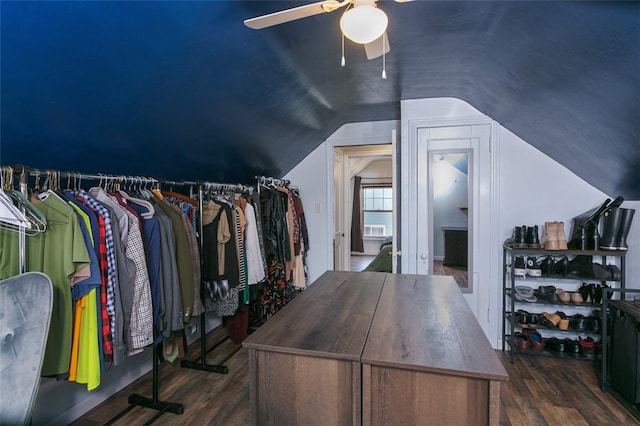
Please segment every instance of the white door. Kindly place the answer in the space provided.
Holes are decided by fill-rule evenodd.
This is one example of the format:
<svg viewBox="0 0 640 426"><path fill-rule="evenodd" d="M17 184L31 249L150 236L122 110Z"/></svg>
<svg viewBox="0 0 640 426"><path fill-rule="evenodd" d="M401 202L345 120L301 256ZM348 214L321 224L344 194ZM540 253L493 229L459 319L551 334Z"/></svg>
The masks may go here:
<svg viewBox="0 0 640 426"><path fill-rule="evenodd" d="M417 178L416 188L417 192L416 241L416 274L433 274L434 252L433 248L434 234L443 230L433 228L433 201L432 174L434 153L468 153L468 180L469 184L468 223L468 271L469 289L463 291L466 300L486 333L489 329L489 301L490 287L489 283L490 263L488 250L482 250L479 243L490 241L490 200L486 195L490 180L490 153L489 148L491 132L490 124L426 127L418 129L416 166Z"/></svg>
<svg viewBox="0 0 640 426"><path fill-rule="evenodd" d="M344 156L340 149L334 149L334 201L335 205L334 214L334 224L335 222L333 243L334 251L333 255L334 259L333 269L337 271L349 269L345 267L344 260L345 256L344 249L344 209L343 202L344 204L343 186L344 188L343 178Z"/></svg>

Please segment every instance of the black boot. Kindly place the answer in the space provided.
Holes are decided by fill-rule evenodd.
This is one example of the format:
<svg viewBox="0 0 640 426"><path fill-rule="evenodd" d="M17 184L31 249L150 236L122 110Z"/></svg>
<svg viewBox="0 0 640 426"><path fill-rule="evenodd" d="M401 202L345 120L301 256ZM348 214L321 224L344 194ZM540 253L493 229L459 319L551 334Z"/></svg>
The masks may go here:
<svg viewBox="0 0 640 426"><path fill-rule="evenodd" d="M527 248L526 237L526 226L521 226L523 227L516 227L515 226L513 247L516 248Z"/></svg>
<svg viewBox="0 0 640 426"><path fill-rule="evenodd" d="M573 218L571 236L568 246L572 249L587 250L599 250L600 236L598 232L599 221L602 214L609 208L619 207L625 199L619 196L611 202L609 198L600 206Z"/></svg>
<svg viewBox="0 0 640 426"><path fill-rule="evenodd" d="M583 229L585 234L586 240L586 250L600 250L600 235L598 230L598 226L599 216L593 221L590 221L586 223Z"/></svg>
<svg viewBox="0 0 640 426"><path fill-rule="evenodd" d="M523 234L521 227L514 227L511 237L507 238L504 242L504 245L510 247L516 247L515 245L518 240L522 238L522 234Z"/></svg>
<svg viewBox="0 0 640 426"><path fill-rule="evenodd" d="M597 221L595 228L593 225L595 220L599 220L599 217L605 210L611 201L608 197L605 202L599 207L593 209L573 218L572 223L571 237L568 245L569 249L587 250L587 239L588 231L593 231L594 228L597 232ZM589 227L590 229L585 229L585 227Z"/></svg>
<svg viewBox="0 0 640 426"><path fill-rule="evenodd" d="M620 226L623 216L623 209L617 208L610 208L605 211L603 215L603 231L600 243L600 248L608 250L617 250L617 238L619 234Z"/></svg>
<svg viewBox="0 0 640 426"><path fill-rule="evenodd" d="M635 211L634 209L619 209L622 210L622 216L618 234L617 236L615 245L618 250L627 250L627 238Z"/></svg>
<svg viewBox="0 0 640 426"><path fill-rule="evenodd" d="M538 233L538 228L536 224L535 226L531 227L527 227L526 236L526 241L528 248L540 248L539 238Z"/></svg>

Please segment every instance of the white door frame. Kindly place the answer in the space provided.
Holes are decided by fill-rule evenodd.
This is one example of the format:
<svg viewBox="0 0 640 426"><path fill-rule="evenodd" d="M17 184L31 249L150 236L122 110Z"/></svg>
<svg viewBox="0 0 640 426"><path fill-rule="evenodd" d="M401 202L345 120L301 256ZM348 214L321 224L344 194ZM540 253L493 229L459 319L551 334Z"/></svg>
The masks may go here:
<svg viewBox="0 0 640 426"><path fill-rule="evenodd" d="M350 160L355 158L372 157L392 157L392 152L394 144L385 144L358 146L352 146L334 147L334 155L337 153L342 156L342 203L334 202L335 208L342 208L341 214L344 228L343 233L342 267L346 270L350 268L351 242L350 226L351 222L353 197L353 188L351 180ZM394 175L392 182L397 181Z"/></svg>
<svg viewBox="0 0 640 426"><path fill-rule="evenodd" d="M341 149L335 149L333 153L333 174L334 200L335 206L333 214L334 221L333 246L333 257L332 255L333 271L348 270L349 262L344 263L345 233L344 210L343 206L344 200L343 192L344 170L344 156Z"/></svg>
<svg viewBox="0 0 640 426"><path fill-rule="evenodd" d="M497 205L497 185L493 167L495 156L491 149L491 144L496 132L495 124L489 117L463 117L448 119L414 119L403 122L403 137L401 141L401 162L400 179L402 183L401 204L401 271L408 273L417 273L419 258L418 243L419 227L425 227L419 220L419 213L418 194L420 182L426 183L426 180L419 181L419 176L426 178L426 172L420 169L418 162L419 134L426 129L447 127L470 126L480 129L488 136L483 143L488 145L473 156L481 155L477 160L478 168L475 172L477 176L474 180L473 199L469 200L475 207L475 231L472 254L475 265L473 280L475 284L473 292L464 295L469 305L490 341L496 344L499 319L494 314L500 310L498 294L494 294L495 283L499 278L495 272L495 265L499 265L499 244L494 231L497 227L498 216L492 207ZM480 250L480 242L484 246Z"/></svg>

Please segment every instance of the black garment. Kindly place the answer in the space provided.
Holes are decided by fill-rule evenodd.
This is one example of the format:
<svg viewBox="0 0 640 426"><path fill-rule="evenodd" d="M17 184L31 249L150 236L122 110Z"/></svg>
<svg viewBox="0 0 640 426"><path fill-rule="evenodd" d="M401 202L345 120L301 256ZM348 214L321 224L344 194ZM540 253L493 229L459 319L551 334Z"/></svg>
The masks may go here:
<svg viewBox="0 0 640 426"><path fill-rule="evenodd" d="M291 249L289 241L287 218L288 195L277 190L263 186L260 195L260 202L262 218L265 253L267 257L273 256L276 261L282 262L291 260Z"/></svg>

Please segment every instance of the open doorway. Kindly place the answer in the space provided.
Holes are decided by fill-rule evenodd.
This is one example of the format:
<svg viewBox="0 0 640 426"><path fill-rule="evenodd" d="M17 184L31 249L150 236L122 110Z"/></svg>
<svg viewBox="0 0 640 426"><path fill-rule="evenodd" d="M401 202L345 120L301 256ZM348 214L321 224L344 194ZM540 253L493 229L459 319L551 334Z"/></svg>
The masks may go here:
<svg viewBox="0 0 640 426"><path fill-rule="evenodd" d="M392 272L395 259L393 237L396 220L394 185L394 174L392 144L349 147L336 147L334 157L335 201L336 211L334 249L334 269L356 271L370 270L385 272Z"/></svg>

